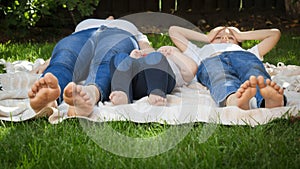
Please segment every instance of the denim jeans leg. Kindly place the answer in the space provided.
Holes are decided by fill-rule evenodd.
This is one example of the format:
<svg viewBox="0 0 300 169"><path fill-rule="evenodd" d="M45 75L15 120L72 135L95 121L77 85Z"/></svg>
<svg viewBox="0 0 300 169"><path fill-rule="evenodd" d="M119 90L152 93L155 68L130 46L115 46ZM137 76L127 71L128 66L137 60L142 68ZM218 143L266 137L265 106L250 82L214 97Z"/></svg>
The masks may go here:
<svg viewBox="0 0 300 169"><path fill-rule="evenodd" d="M236 72L232 69L232 65L229 61L228 56L225 54L220 54L220 55L210 58L203 60L199 67L196 75L199 82L208 88L212 97L218 106L222 107L225 106L226 100L227 97L231 94L236 92L239 87L241 83L241 82L237 76Z"/></svg>
<svg viewBox="0 0 300 169"><path fill-rule="evenodd" d="M110 69L110 62L111 58L119 53L125 53L129 54L135 48L136 44L135 45L135 40L133 41L132 35L126 31L115 28L107 28L97 32L94 37L96 42L93 59L91 63L90 69L85 85L89 85L91 84L96 85L100 93L100 101L105 101L109 100L110 88L111 84Z"/></svg>
<svg viewBox="0 0 300 169"><path fill-rule="evenodd" d="M136 59L131 58L127 53L121 53L112 57L111 62L110 60L110 65L111 83L111 91L121 91L125 92L128 98L128 102L132 104L133 98L132 85L132 81L134 77L134 73L133 69L135 68L134 64L137 64Z"/></svg>
<svg viewBox="0 0 300 169"><path fill-rule="evenodd" d="M172 70L167 60L161 53L157 52L153 52L147 55L147 57L139 59L141 64L141 71L143 71L145 75L145 78L148 90L147 95L151 94L155 94L165 98L166 94L170 94L173 90L176 84L174 72Z"/></svg>
<svg viewBox="0 0 300 169"><path fill-rule="evenodd" d="M98 29L90 29L74 33L64 38L57 43L52 53L50 63L46 70L44 71L43 76L47 73L52 73L58 80L62 92L65 87L69 82L82 80L85 78L82 76L80 77L74 76L75 65L80 54L84 59L86 64L90 63L91 58L89 58L90 54L87 52L91 50L82 50L83 48L90 49L91 47L90 38L94 33ZM82 66L79 71L84 71L88 72L88 66ZM63 93L63 91L58 99L58 104L62 103L63 97Z"/></svg>
<svg viewBox="0 0 300 169"><path fill-rule="evenodd" d="M242 83L249 79L252 75L257 77L258 76L260 75L264 77L264 79L271 79L270 75L267 72L262 62L253 54L249 52L237 51L239 52L232 52L231 56L230 54L230 59L233 65L233 67L238 73L239 79L241 79ZM257 105L258 109L260 107L263 100L263 98L260 93L259 90L258 85L257 87L257 91L255 96L257 101Z"/></svg>

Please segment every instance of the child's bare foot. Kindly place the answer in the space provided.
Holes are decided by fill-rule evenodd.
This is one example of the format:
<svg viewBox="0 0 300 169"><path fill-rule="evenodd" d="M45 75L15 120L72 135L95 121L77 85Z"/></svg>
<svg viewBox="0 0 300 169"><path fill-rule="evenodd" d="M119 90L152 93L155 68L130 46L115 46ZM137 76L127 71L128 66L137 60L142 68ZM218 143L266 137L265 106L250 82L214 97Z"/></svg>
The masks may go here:
<svg viewBox="0 0 300 169"><path fill-rule="evenodd" d="M60 93L60 87L59 87L57 78L52 74L50 73L46 73L44 77L41 78L32 85L31 88L28 93L28 96L30 100L30 105L33 110L37 113L38 112L45 107L49 107L47 106L53 107L57 107L57 104L56 99L59 97Z"/></svg>
<svg viewBox="0 0 300 169"><path fill-rule="evenodd" d="M149 104L157 106L166 106L167 104L167 99L162 97L158 95L152 94L150 94L148 98L148 100Z"/></svg>
<svg viewBox="0 0 300 169"><path fill-rule="evenodd" d="M258 76L257 81L258 79L258 85L260 89L260 92L265 101L265 107L268 108L279 107L284 105L283 94L284 93L283 89L274 82L269 79L266 79L266 83L265 85L263 76Z"/></svg>
<svg viewBox="0 0 300 169"><path fill-rule="evenodd" d="M249 102L251 98L255 96L257 91L256 90L257 80L255 76L250 76L249 80L245 81L240 87L237 91L236 93L237 101L237 106L242 109L247 110L249 110L250 109Z"/></svg>
<svg viewBox="0 0 300 169"><path fill-rule="evenodd" d="M64 101L69 105L68 116L84 116L88 117L93 111L94 107L97 102L99 98L99 93L97 88L93 85L87 86L77 85L73 82L71 82L65 87L63 98L64 96Z"/></svg>
<svg viewBox="0 0 300 169"><path fill-rule="evenodd" d="M110 94L109 98L114 105L128 104L128 98L125 92L121 91L114 91Z"/></svg>

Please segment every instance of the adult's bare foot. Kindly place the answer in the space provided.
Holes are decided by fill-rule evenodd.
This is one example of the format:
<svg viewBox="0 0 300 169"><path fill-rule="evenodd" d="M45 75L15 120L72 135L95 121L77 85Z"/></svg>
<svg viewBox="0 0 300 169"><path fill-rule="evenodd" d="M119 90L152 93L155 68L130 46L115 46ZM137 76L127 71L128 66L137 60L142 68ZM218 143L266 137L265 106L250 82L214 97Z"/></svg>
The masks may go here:
<svg viewBox="0 0 300 169"><path fill-rule="evenodd" d="M254 97L255 96L257 91L256 87L257 83L257 80L255 76L250 76L249 80L245 81L240 87L237 91L236 93L237 101L237 106L242 109L247 110L251 109L250 108L249 103L250 99Z"/></svg>
<svg viewBox="0 0 300 169"><path fill-rule="evenodd" d="M128 98L125 92L121 91L114 91L110 94L109 98L112 103L112 104L117 105L128 104Z"/></svg>
<svg viewBox="0 0 300 169"><path fill-rule="evenodd" d="M50 73L46 73L43 77L36 81L31 87L31 88L28 93L28 96L30 100L30 105L33 110L37 113L42 109L49 106L52 107L57 107L57 103L56 100L58 98L60 94L60 87L59 87L57 78L52 74Z"/></svg>
<svg viewBox="0 0 300 169"><path fill-rule="evenodd" d="M68 112L68 116L84 116L88 117L93 111L95 105L99 99L99 92L97 88L93 85L87 86L77 85L73 82L70 82L66 87L64 91L64 100L69 106Z"/></svg>
<svg viewBox="0 0 300 169"><path fill-rule="evenodd" d="M274 82L269 79L266 79L266 84L264 81L264 77L259 75L257 79L260 92L265 101L265 106L266 108L270 108L279 107L284 105L284 101L283 96L284 90Z"/></svg>
<svg viewBox="0 0 300 169"><path fill-rule="evenodd" d="M167 99L162 97L158 95L152 94L151 93L148 97L148 101L150 105L161 106L166 106L167 104Z"/></svg>

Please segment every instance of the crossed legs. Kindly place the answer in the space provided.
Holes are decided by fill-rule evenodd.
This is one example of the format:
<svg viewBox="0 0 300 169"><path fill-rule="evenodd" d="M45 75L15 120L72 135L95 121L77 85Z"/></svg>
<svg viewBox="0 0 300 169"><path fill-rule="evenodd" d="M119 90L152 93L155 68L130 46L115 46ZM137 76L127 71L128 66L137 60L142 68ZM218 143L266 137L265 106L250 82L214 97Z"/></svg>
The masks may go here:
<svg viewBox="0 0 300 169"><path fill-rule="evenodd" d="M250 99L256 95L257 90L256 85L257 87L258 85L260 94L261 94L265 101L265 106L266 108L270 108L279 107L284 105L283 93L284 93L283 89L274 82L269 79L266 79L266 83L265 84L263 76L259 76L256 78L255 76L251 76L248 80L243 83L237 91L237 92L229 96L228 97L226 103L227 106L234 106L234 105L239 107L242 109L246 110L250 109L249 104Z"/></svg>
<svg viewBox="0 0 300 169"><path fill-rule="evenodd" d="M164 96L172 87L170 75L164 69L168 68L168 62L162 54L157 52L152 52L146 57L137 58L133 58L127 54L122 53L113 57L110 63L111 74L112 78L112 91L109 97L110 101L115 105L127 104L132 102L134 99L138 99L148 95L148 100L149 104L159 106L163 106L167 104L167 100ZM168 81L163 81L160 79L168 79ZM157 92L158 88L161 92ZM175 81L174 84L175 87Z"/></svg>

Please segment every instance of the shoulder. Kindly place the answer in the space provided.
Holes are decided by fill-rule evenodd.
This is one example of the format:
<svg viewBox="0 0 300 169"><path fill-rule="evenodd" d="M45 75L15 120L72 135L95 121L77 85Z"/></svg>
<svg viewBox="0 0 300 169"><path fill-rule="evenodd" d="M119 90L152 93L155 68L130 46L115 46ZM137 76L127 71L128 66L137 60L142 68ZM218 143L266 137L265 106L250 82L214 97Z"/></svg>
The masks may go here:
<svg viewBox="0 0 300 169"><path fill-rule="evenodd" d="M263 60L263 56L260 56L259 52L258 45L256 45L251 48L246 50L254 54L258 59L262 61Z"/></svg>

